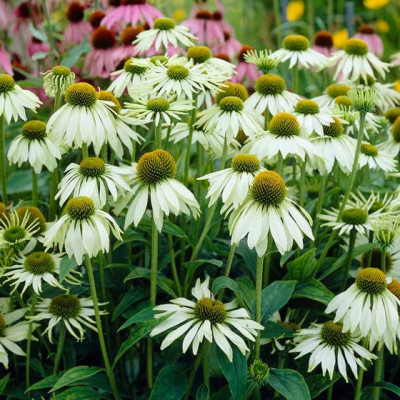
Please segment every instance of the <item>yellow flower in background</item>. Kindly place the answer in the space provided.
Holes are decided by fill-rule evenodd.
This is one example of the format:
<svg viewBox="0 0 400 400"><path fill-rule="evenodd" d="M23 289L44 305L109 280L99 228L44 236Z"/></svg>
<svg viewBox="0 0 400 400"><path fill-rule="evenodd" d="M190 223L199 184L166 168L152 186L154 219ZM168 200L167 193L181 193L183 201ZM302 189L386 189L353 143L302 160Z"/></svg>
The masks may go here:
<svg viewBox="0 0 400 400"><path fill-rule="evenodd" d="M338 48L342 48L347 40L348 38L348 30L344 28L336 32L332 35L333 37L333 39L334 47Z"/></svg>
<svg viewBox="0 0 400 400"><path fill-rule="evenodd" d="M303 16L305 9L305 5L303 1L301 0L294 0L289 2L287 8L286 12L287 20L290 21L295 21L299 19Z"/></svg>
<svg viewBox="0 0 400 400"><path fill-rule="evenodd" d="M363 3L366 8L373 10L375 10L384 7L387 3L388 5L389 0L364 0Z"/></svg>
<svg viewBox="0 0 400 400"><path fill-rule="evenodd" d="M396 85L395 83L394 89L399 92L400 92L400 79L399 79L397 80L396 81Z"/></svg>
<svg viewBox="0 0 400 400"><path fill-rule="evenodd" d="M183 21L186 17L186 13L185 10L181 9L176 9L173 13L173 19L178 22L179 22Z"/></svg>
<svg viewBox="0 0 400 400"><path fill-rule="evenodd" d="M385 34L389 32L390 28L389 24L384 20L380 19L377 19L375 23L376 30L380 32Z"/></svg>

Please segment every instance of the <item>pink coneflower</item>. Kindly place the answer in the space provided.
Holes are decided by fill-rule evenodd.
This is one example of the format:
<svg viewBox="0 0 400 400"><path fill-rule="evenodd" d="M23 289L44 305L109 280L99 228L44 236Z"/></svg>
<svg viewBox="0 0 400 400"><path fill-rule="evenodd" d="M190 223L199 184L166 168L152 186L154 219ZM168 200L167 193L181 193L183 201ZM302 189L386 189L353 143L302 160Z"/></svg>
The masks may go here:
<svg viewBox="0 0 400 400"><path fill-rule="evenodd" d="M19 36L29 40L30 36L31 36L30 31L29 24L31 17L34 18L31 14L31 9L28 2L23 2L13 11L13 15L15 18L14 32L19 35Z"/></svg>
<svg viewBox="0 0 400 400"><path fill-rule="evenodd" d="M35 53L44 52L42 53L47 53L51 50L50 49L49 45L34 37L33 36L27 47L28 53L31 58Z"/></svg>
<svg viewBox="0 0 400 400"><path fill-rule="evenodd" d="M0 70L4 70L7 74L12 75L13 75L13 72L11 64L10 58L6 50L3 48L2 43L0 40Z"/></svg>
<svg viewBox="0 0 400 400"><path fill-rule="evenodd" d="M67 10L67 18L69 22L64 35L64 42L72 44L77 44L81 43L84 38L92 32L92 28L89 22L84 21L84 13L85 7L79 1L75 1L70 3Z"/></svg>
<svg viewBox="0 0 400 400"><path fill-rule="evenodd" d="M9 12L7 4L2 0L0 0L0 24L4 30L8 25L8 20Z"/></svg>
<svg viewBox="0 0 400 400"><path fill-rule="evenodd" d="M224 31L224 42L215 46L214 45L211 49L213 53L223 53L228 55L231 59L241 50L242 46L242 45L239 41L234 38L233 33L226 31Z"/></svg>
<svg viewBox="0 0 400 400"><path fill-rule="evenodd" d="M105 17L105 13L102 11L96 11L92 12L89 18L90 25L91 25L93 29L95 29L99 27L103 18Z"/></svg>
<svg viewBox="0 0 400 400"><path fill-rule="evenodd" d="M107 78L115 68L117 63L115 56L115 49L116 39L114 33L110 30L103 26L99 26L93 33L91 39L92 49L87 56L85 61L84 68L91 76Z"/></svg>
<svg viewBox="0 0 400 400"><path fill-rule="evenodd" d="M252 46L244 45L238 54L238 64L236 69L238 73L231 78L232 82L237 83L242 83L246 81L248 87L253 87L255 82L261 75L261 71L258 71L255 64L247 63L244 58L244 55L249 51L254 49Z"/></svg>
<svg viewBox="0 0 400 400"><path fill-rule="evenodd" d="M139 25L135 27L128 26L124 29L121 34L121 46L115 49L114 53L115 59L119 62L135 56L136 54L143 55L143 53L138 53L135 48L135 47L132 43L136 38L138 34L144 31L144 28Z"/></svg>
<svg viewBox="0 0 400 400"><path fill-rule="evenodd" d="M313 50L324 55L328 57L334 52L337 50L333 45L333 38L330 32L328 31L323 30L318 32L317 32L314 39L314 45Z"/></svg>
<svg viewBox="0 0 400 400"><path fill-rule="evenodd" d="M135 27L140 21L146 21L151 26L153 23L154 19L161 17L162 13L145 1L147 0L121 0L120 5L110 10L106 16L102 21L102 25L106 26L107 28L112 29L116 26L122 27L127 24L130 24Z"/></svg>
<svg viewBox="0 0 400 400"><path fill-rule="evenodd" d="M358 32L353 36L356 38L361 39L367 43L370 52L377 56L377 57L381 57L383 53L383 43L381 39L377 34L374 28L370 26L366 25L359 26Z"/></svg>
<svg viewBox="0 0 400 400"><path fill-rule="evenodd" d="M206 44L210 47L224 42L224 31L220 23L213 19L213 14L206 10L199 10L196 14L195 19L186 20L180 25L186 26L190 29L191 33L198 38L198 44Z"/></svg>
<svg viewBox="0 0 400 400"><path fill-rule="evenodd" d="M148 49L145 53L146 58L147 57L151 57L157 55L163 55L166 53L168 57L171 57L176 54L182 55L185 54L185 50L180 47L179 46L175 48L173 45L169 44L165 52L161 47L158 51L155 49L155 45L154 45ZM135 54L139 56L140 53Z"/></svg>
<svg viewBox="0 0 400 400"><path fill-rule="evenodd" d="M222 30L225 32L230 32L231 34L235 31L234 30L230 24L226 21L223 18L223 13L219 11L215 11L212 15L214 21L221 26Z"/></svg>

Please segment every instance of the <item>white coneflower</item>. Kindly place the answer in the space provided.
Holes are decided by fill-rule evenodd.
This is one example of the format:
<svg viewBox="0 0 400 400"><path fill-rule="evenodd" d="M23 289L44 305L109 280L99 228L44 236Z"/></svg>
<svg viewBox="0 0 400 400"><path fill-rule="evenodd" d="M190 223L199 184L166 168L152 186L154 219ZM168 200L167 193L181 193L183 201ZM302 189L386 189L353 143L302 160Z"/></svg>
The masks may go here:
<svg viewBox="0 0 400 400"><path fill-rule="evenodd" d="M248 136L251 138L255 138L263 131L258 117L251 111L245 108L243 100L236 96L228 96L223 98L216 104L203 112L201 118L196 122L196 126L204 126L204 130L214 130L223 137L226 137L227 143L230 143L241 129Z"/></svg>
<svg viewBox="0 0 400 400"><path fill-rule="evenodd" d="M11 142L8 153L8 159L11 164L16 164L20 167L24 162L28 162L37 174L41 172L43 166L52 172L57 166L57 160L61 159L60 149L47 137L46 128L46 124L41 121L34 120L26 122L23 126L21 135L19 135Z"/></svg>
<svg viewBox="0 0 400 400"><path fill-rule="evenodd" d="M300 136L300 125L297 119L293 114L283 112L275 115L271 120L268 127L268 131L252 142L250 146L251 148L250 153L257 155L260 159L264 159L268 162L273 161L280 153L283 159L288 157L297 156L304 161L305 156L314 157L316 153L313 144L306 139Z"/></svg>
<svg viewBox="0 0 400 400"><path fill-rule="evenodd" d="M154 311L162 311L154 316L159 318L172 313L167 319L163 321L150 332L152 337L168 330L174 328L165 338L161 345L161 350L165 349L181 336L185 335L182 347L184 354L192 344L193 354L197 354L199 346L205 339L216 344L226 355L232 363L233 353L230 341L244 354L250 350L239 334L254 342L258 331L264 329L262 325L250 319L248 312L243 308L239 308L236 300L226 304L214 299L209 288L209 277L202 284L198 278L195 286L192 290L192 294L195 298L196 302L183 298L172 299L170 304L161 305L154 307Z"/></svg>
<svg viewBox="0 0 400 400"><path fill-rule="evenodd" d="M377 358L377 357L359 344L359 335L349 332L345 332L341 323L336 323L329 321L322 324L313 323L309 329L302 329L295 333L295 337L294 341L296 345L290 352L300 353L296 358L297 359L311 353L309 361L308 373L312 371L319 365L321 365L323 377L328 372L331 381L336 368L348 383L347 367L349 367L357 380L358 377L358 366L365 370L364 360L371 361Z"/></svg>
<svg viewBox="0 0 400 400"><path fill-rule="evenodd" d="M110 245L110 230L118 240L121 240L121 230L118 225L109 214L96 208L93 200L87 197L76 197L68 201L65 207L65 213L59 220L52 224L45 233L43 243L47 249L58 245L60 251L65 250L69 258L74 256L78 264L82 263L83 256L87 254L90 257L94 257L101 251L108 252Z"/></svg>
<svg viewBox="0 0 400 400"><path fill-rule="evenodd" d="M360 39L355 38L351 38L346 41L343 50L336 51L329 59L329 64L336 67L336 71L333 79L336 80L339 76L343 80L349 79L354 81L357 80L361 77L366 81L368 75L375 78L375 72L383 78L384 78L389 69L390 65L379 60L374 54L370 53L366 42Z"/></svg>
<svg viewBox="0 0 400 400"><path fill-rule="evenodd" d="M353 132L353 124L359 124L359 112L351 108L351 102L350 98L346 95L340 95L335 98L333 102L329 107L330 113L338 118L341 123L345 125L344 127L347 134ZM367 129L365 129L364 134L367 138ZM370 115L368 112L367 117ZM367 120L366 123L367 126Z"/></svg>
<svg viewBox="0 0 400 400"><path fill-rule="evenodd" d="M394 156L397 156L400 151L400 117L397 117L390 129L387 140L377 145L378 149L386 152Z"/></svg>
<svg viewBox="0 0 400 400"><path fill-rule="evenodd" d="M22 282L24 284L21 293L22 296L27 288L31 287L39 296L42 291L42 282L46 283L54 287L63 288L56 276L60 274L60 264L62 255L52 254L44 252L33 252L27 256L23 256L16 259L14 264L7 268L7 272L2 276L9 278L4 282L10 282L14 292ZM71 284L79 284L80 282L69 273L65 278L65 281Z"/></svg>
<svg viewBox="0 0 400 400"><path fill-rule="evenodd" d="M326 66L328 59L322 54L310 48L309 40L304 35L289 35L284 38L283 43L282 42L283 47L274 52L273 55L281 60L281 62L290 61L289 68L291 68L297 65L302 66L308 69L312 67L322 68Z"/></svg>
<svg viewBox="0 0 400 400"><path fill-rule="evenodd" d="M45 73L43 77L43 87L47 96L54 98L58 95L56 94L63 95L67 88L75 82L75 73L71 71L69 67L63 66L55 66L50 70Z"/></svg>
<svg viewBox="0 0 400 400"><path fill-rule="evenodd" d="M260 114L266 110L273 115L274 115L280 112L288 112L292 111L297 103L300 99L300 96L287 90L285 82L280 76L272 74L267 74L258 78L255 84L255 91L245 102L245 106L250 109L255 109Z"/></svg>
<svg viewBox="0 0 400 400"><path fill-rule="evenodd" d="M71 196L76 197L82 196L91 198L94 202L96 207L103 208L107 203L107 195L110 194L115 202L121 193L130 192L129 186L123 178L131 172L129 168L124 168L104 163L102 159L95 157L89 157L83 159L80 164L71 163L65 170L65 175L59 184L59 190L54 199L60 199L60 205L63 205Z"/></svg>
<svg viewBox="0 0 400 400"><path fill-rule="evenodd" d="M17 343L18 342L28 339L29 332L31 332L39 325L35 324L30 328L27 321L16 322L19 320L25 315L27 309L19 309L17 310L2 313L0 310L0 364L3 364L6 369L8 369L9 361L8 352L16 355L23 356L27 355Z"/></svg>
<svg viewBox="0 0 400 400"><path fill-rule="evenodd" d="M306 136L310 136L314 132L320 136L324 136L323 126L329 125L334 121L333 117L330 112L327 108L320 108L316 101L305 99L298 101L294 109L294 113L300 125L300 133Z"/></svg>
<svg viewBox="0 0 400 400"><path fill-rule="evenodd" d="M155 123L157 126L161 121L167 125L171 125L177 121L180 121L182 116L187 115L193 107L192 101L180 98L176 98L176 96L171 96L167 97L154 97L147 100L142 100L139 98L135 98L133 103L125 103L126 110L126 115L141 120L146 123Z"/></svg>
<svg viewBox="0 0 400 400"><path fill-rule="evenodd" d="M396 166L397 164L394 156L384 151L380 151L378 147L364 141L361 145L361 151L358 164L360 169L364 167L364 166L368 165L369 169L375 169L382 170L386 172L392 172L397 170Z"/></svg>
<svg viewBox="0 0 400 400"><path fill-rule="evenodd" d="M284 55L278 56L270 50L249 50L244 54L244 58L247 63L255 64L259 70L263 71L263 74L267 74L281 63L283 56Z"/></svg>
<svg viewBox="0 0 400 400"><path fill-rule="evenodd" d="M238 244L240 240L247 236L247 242L250 249L255 248L259 257L265 255L268 246L269 232L280 253L282 254L291 249L294 240L300 248L303 248L303 236L304 234L313 240L314 239L311 229L312 220L306 211L297 205L287 197L287 191L285 183L279 174L273 171L263 171L256 175L247 198L240 207L231 214L229 221L229 229L231 236L231 244Z"/></svg>
<svg viewBox="0 0 400 400"><path fill-rule="evenodd" d="M141 59L133 58L126 61L123 69L116 71L111 73L111 76L116 76L116 78L110 85L107 90L115 94L116 97L119 97L123 94L125 90L129 91L132 87L136 86L141 85L145 82L148 77L148 65L146 61Z"/></svg>
<svg viewBox="0 0 400 400"><path fill-rule="evenodd" d="M327 314L336 312L334 322L343 322L343 332L360 333L362 337L368 338L371 350L377 343L384 343L390 352L396 351L396 337L399 325L399 321L398 308L400 304L400 300L388 290L386 275L380 270L376 268L365 268L359 272L354 283L345 291L334 297L328 305L326 311Z"/></svg>
<svg viewBox="0 0 400 400"><path fill-rule="evenodd" d="M102 146L106 143L108 135L116 134L116 123L112 113L109 107L115 104L98 99L98 95L92 85L83 82L74 84L68 87L65 93L66 104L63 106L51 116L47 124L47 130L49 138L59 145L66 145L70 148L82 148L82 145L93 145L97 156Z"/></svg>
<svg viewBox="0 0 400 400"><path fill-rule="evenodd" d="M133 197L134 198L127 211L125 222L125 229L133 223L136 227L141 220L147 208L150 199L153 218L158 230L161 232L163 224L164 214L168 216L171 212L176 215L183 213L189 215L191 212L196 219L200 213L200 208L198 203L193 194L181 183L175 179L177 168L174 158L167 152L158 148L152 152L145 153L132 168L132 192L127 194L118 201L115 211L118 215Z"/></svg>
<svg viewBox="0 0 400 400"><path fill-rule="evenodd" d="M398 214L389 214L379 215L371 224L373 230L375 235L375 241L379 244L380 248L385 250L391 248L397 241L400 236L400 218Z"/></svg>
<svg viewBox="0 0 400 400"><path fill-rule="evenodd" d="M188 47L193 45L193 41L197 38L193 35L192 35L187 27L183 26L177 26L173 19L164 17L155 19L152 27L138 34L136 39L133 43L138 53L148 51L152 46L157 52L161 49L165 50L171 46L176 49L180 46Z"/></svg>
<svg viewBox="0 0 400 400"><path fill-rule="evenodd" d="M313 98L313 100L317 102L320 106L321 107L327 107L332 105L337 97L342 96L347 96L348 91L352 89L349 85L342 83L335 83L330 85L329 85L324 92L324 94L320 96Z"/></svg>
<svg viewBox="0 0 400 400"><path fill-rule="evenodd" d="M61 294L50 299L46 299L40 302L36 307L38 314L28 317L30 320L40 322L45 320L49 320L48 325L43 333L43 335L47 333L51 344L53 341L53 329L60 323L64 324L70 334L78 340L76 341L82 341L84 338L84 326L96 332L97 332L96 323L92 318L95 314L93 307L93 300L89 298L78 298L77 296L69 294ZM100 311L101 316L107 313Z"/></svg>
<svg viewBox="0 0 400 400"><path fill-rule="evenodd" d="M28 90L23 90L20 86L16 84L12 76L5 74L0 74L0 116L4 117L8 125L12 119L16 121L20 118L25 121L27 118L25 109L29 109L34 112L42 103L36 95Z"/></svg>
<svg viewBox="0 0 400 400"><path fill-rule="evenodd" d="M323 126L324 136L312 138L311 141L315 147L315 152L321 156L314 159L317 167L322 174L325 174L331 172L336 162L344 173L349 174L352 169L352 165L354 158L356 144L354 139L345 134L343 126L339 119L334 116L334 121L329 125Z"/></svg>
<svg viewBox="0 0 400 400"><path fill-rule="evenodd" d="M238 208L247 196L250 187L254 179L254 176L266 169L260 166L260 161L254 155L246 154L238 154L233 158L231 167L223 170L208 174L197 179L202 180L208 180L210 184L206 198L210 198L209 206L212 206L220 196L224 205L221 209L221 213Z"/></svg>

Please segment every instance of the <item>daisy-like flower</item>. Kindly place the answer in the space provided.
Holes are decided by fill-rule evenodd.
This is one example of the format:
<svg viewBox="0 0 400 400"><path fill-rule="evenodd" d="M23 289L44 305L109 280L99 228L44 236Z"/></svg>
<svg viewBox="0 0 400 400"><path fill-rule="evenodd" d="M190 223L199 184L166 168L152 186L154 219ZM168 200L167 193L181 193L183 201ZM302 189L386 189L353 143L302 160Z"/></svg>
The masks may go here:
<svg viewBox="0 0 400 400"><path fill-rule="evenodd" d="M84 38L92 32L92 28L89 22L84 20L84 14L85 6L78 1L72 1L68 6L66 15L68 22L64 35L64 39L65 43L77 45L82 42Z"/></svg>
<svg viewBox="0 0 400 400"><path fill-rule="evenodd" d="M29 320L41 322L45 320L49 320L48 325L43 334L43 335L47 333L51 344L53 341L53 331L54 327L61 323L64 324L70 334L79 341L83 341L85 331L84 327L86 327L96 332L97 332L96 323L92 318L95 314L93 307L93 300L89 298L78 298L77 296L69 294L61 294L49 299L45 299L39 303L36 307L38 314L28 317ZM100 315L105 315L106 313L100 310Z"/></svg>
<svg viewBox="0 0 400 400"><path fill-rule="evenodd" d="M39 233L40 229L39 221L35 219L32 220L30 212L25 212L21 217L15 210L11 210L7 215L3 213L0 219L0 248L5 249L12 249L17 252L27 253L33 250L37 242L36 238L34 236Z"/></svg>
<svg viewBox="0 0 400 400"><path fill-rule="evenodd" d="M196 301L192 301L184 298L171 299L171 303L154 307L154 311L162 311L155 315L156 319L172 313L167 319L163 321L152 330L150 336L155 336L168 330L174 328L165 338L161 344L162 351L180 337L185 334L182 347L184 354L192 344L193 355L197 354L199 346L205 339L211 342L215 341L216 345L223 351L232 363L233 353L230 341L244 354L250 351L241 335L254 342L258 331L265 329L262 325L250 319L248 312L243 308L237 308L239 303L235 300L224 305L220 300L215 300L209 288L209 277L202 284L198 278L195 286L192 290L192 294Z"/></svg>
<svg viewBox="0 0 400 400"><path fill-rule="evenodd" d="M76 197L68 201L65 207L65 213L59 220L52 224L46 232L43 239L43 243L46 249L58 245L60 251L65 250L69 258L74 256L78 264L82 264L83 256L95 257L101 251L108 252L110 244L110 230L118 240L121 240L121 230L116 222L108 213L96 208L93 200L87 197Z"/></svg>
<svg viewBox="0 0 400 400"><path fill-rule="evenodd" d="M139 33L143 32L144 28L141 26L132 27L127 25L121 33L120 39L121 43L119 47L114 50L114 56L116 61L119 62L129 59L133 57L137 54L142 55L142 53L138 52L136 48L132 44L136 39Z"/></svg>
<svg viewBox="0 0 400 400"><path fill-rule="evenodd" d="M145 0L122 0L115 8L111 9L103 19L101 23L103 25L110 29L117 27L122 27L129 24L135 27L140 22L146 21L151 26L155 18L158 18L162 16L161 12L151 5Z"/></svg>
<svg viewBox="0 0 400 400"><path fill-rule="evenodd" d="M219 44L213 45L212 49L215 54L220 56L224 54L224 58L226 61L230 61L240 50L242 48L242 44L236 39L233 32L223 31L224 38L224 42Z"/></svg>
<svg viewBox="0 0 400 400"><path fill-rule="evenodd" d="M155 49L157 52L162 49L167 49L171 44L175 49L179 46L189 47L193 45L193 41L197 38L190 33L189 29L185 26L177 26L173 19L163 17L155 19L152 28L139 33L136 39L133 43L136 47L137 51L144 52L150 49L154 45Z"/></svg>
<svg viewBox="0 0 400 400"><path fill-rule="evenodd" d="M400 117L397 117L394 122L390 129L389 133L388 138L386 141L381 143L377 145L378 149L390 154L394 156L397 156L400 151Z"/></svg>
<svg viewBox="0 0 400 400"><path fill-rule="evenodd" d="M7 74L12 75L13 75L13 72L10 57L7 51L3 48L3 44L1 40L0 41L0 66ZM1 11L0 9L0 13L1 15Z"/></svg>
<svg viewBox="0 0 400 400"><path fill-rule="evenodd" d="M336 116L341 123L345 125L344 128L347 133L352 133L354 124L358 123L359 119L359 112L353 109L352 108L351 99L347 96L339 96L334 99L333 104L329 108L331 114ZM365 129L364 134L367 138L367 129ZM368 116L371 114L367 114L367 118Z"/></svg>
<svg viewBox="0 0 400 400"><path fill-rule="evenodd" d="M345 42L344 49L336 52L329 58L330 65L336 66L336 71L333 79L336 80L340 76L343 81L348 79L354 81L360 78L367 79L367 74L374 78L376 73L384 78L389 69L390 64L382 62L373 54L369 52L367 43L360 39L350 38Z"/></svg>
<svg viewBox="0 0 400 400"><path fill-rule="evenodd" d="M246 62L256 65L259 70L264 74L268 74L279 65L283 57L284 56L278 56L270 50L260 50L258 51L254 50L250 50L244 54L244 58Z"/></svg>
<svg viewBox="0 0 400 400"><path fill-rule="evenodd" d="M24 162L28 162L37 174L41 172L44 165L49 171L53 171L57 166L57 160L61 159L61 154L59 149L52 141L48 139L46 131L46 125L43 121L33 120L25 123L22 128L22 133L15 138L11 143L8 153L8 159L11 164L16 164L20 167Z"/></svg>
<svg viewBox="0 0 400 400"><path fill-rule="evenodd" d="M324 135L323 127L331 124L334 120L328 109L320 109L318 103L312 100L308 100L304 99L299 101L295 106L294 113L300 125L300 133L306 136L310 136L314 132L320 136Z"/></svg>
<svg viewBox="0 0 400 400"><path fill-rule="evenodd" d="M60 272L61 255L53 254L42 252L35 252L26 256L22 256L16 259L14 265L7 268L7 272L3 276L7 278L5 282L10 282L10 285L14 288L12 292L16 290L21 283L24 283L21 293L22 296L28 287L32 287L32 288L36 294L40 295L42 291L42 282L46 283L54 287L63 288L56 277ZM79 284L80 282L69 273L65 279L65 281L71 284Z"/></svg>
<svg viewBox="0 0 400 400"><path fill-rule="evenodd" d="M124 103L127 110L126 115L141 120L145 123L154 123L158 126L160 122L167 124L169 126L176 122L181 120L181 116L188 114L193 107L192 101L180 98L176 98L176 96L170 96L165 98L161 97L153 98L146 100L142 100L139 98L135 98L133 103Z"/></svg>
<svg viewBox="0 0 400 400"><path fill-rule="evenodd" d="M297 345L289 352L300 353L296 358L297 359L311 353L309 361L308 373L312 371L319 365L321 365L323 377L328 372L331 381L336 367L347 383L348 382L347 367L349 367L357 380L358 377L358 366L366 370L363 360L372 361L378 357L371 353L358 343L360 339L359 335L349 332L345 332L341 323L336 323L329 321L322 324L313 323L308 329L302 329L296 333L294 341Z"/></svg>
<svg viewBox="0 0 400 400"><path fill-rule="evenodd" d="M362 337L368 338L371 350L378 342L380 347L383 341L391 353L397 349L396 339L399 323L399 319L398 308L400 304L400 300L388 290L386 276L382 271L376 268L365 268L359 272L354 283L345 291L334 297L328 305L325 312L328 314L335 312L335 317L334 322L343 322L343 332L360 333Z"/></svg>
<svg viewBox="0 0 400 400"><path fill-rule="evenodd" d="M246 235L249 249L255 248L259 257L265 255L268 246L269 234L270 233L279 252L282 254L291 249L294 240L300 248L303 248L303 236L304 234L312 240L314 239L310 225L313 222L307 212L287 197L287 189L284 181L279 174L273 171L264 171L257 174L254 179L247 198L242 205L231 214L229 221L229 228L232 244L238 244Z"/></svg>
<svg viewBox="0 0 400 400"><path fill-rule="evenodd" d="M177 168L174 158L167 152L163 150L158 149L152 152L146 153L141 157L137 163L133 164L132 177L132 192L127 194L117 203L116 212L118 215L131 199L135 197L128 209L125 221L125 229L133 223L136 227L141 220L145 212L150 199L153 218L158 230L161 232L163 224L163 216L172 213L177 216L181 212L188 215L192 213L195 219L200 215L200 208L198 203L193 194L181 183L175 179Z"/></svg>
<svg viewBox="0 0 400 400"><path fill-rule="evenodd" d="M273 53L274 56L280 58L281 62L290 61L289 66L290 69L296 65L298 65L308 69L312 67L323 68L327 65L328 59L322 54L310 48L310 44L307 38L301 35L289 35L284 38L283 43L282 42L283 47Z"/></svg>
<svg viewBox="0 0 400 400"><path fill-rule="evenodd" d="M349 174L352 168L354 157L356 144L354 139L345 134L343 126L339 119L333 117L334 121L329 125L323 126L324 136L312 138L311 141L314 144L315 152L321 156L314 159L317 167L322 174L325 174L331 172L336 161L343 172Z"/></svg>
<svg viewBox="0 0 400 400"><path fill-rule="evenodd" d="M317 102L320 106L321 107L327 107L332 105L337 97L342 96L347 96L348 91L351 90L351 87L345 84L341 83L336 83L329 85L324 92L324 94L320 96L315 97L313 100Z"/></svg>
<svg viewBox="0 0 400 400"><path fill-rule="evenodd" d="M107 195L110 194L115 202L120 194L130 190L129 186L123 178L130 173L130 169L107 164L102 159L95 157L89 157L83 159L80 164L71 163L65 170L65 175L59 183L59 190L54 199L59 199L60 205L63 205L71 196L76 197L88 197L94 201L96 207L103 208L107 203Z"/></svg>
<svg viewBox="0 0 400 400"><path fill-rule="evenodd" d="M389 124L393 124L400 115L400 107L395 107L390 109L389 109L385 112L384 117L391 123Z"/></svg>
<svg viewBox="0 0 400 400"><path fill-rule="evenodd" d="M261 74L261 73L253 63L246 62L245 55L249 52L254 50L253 46L244 45L240 50L237 55L238 63L236 68L237 74L232 77L232 81L236 83L242 83L246 82L247 86L252 87Z"/></svg>
<svg viewBox="0 0 400 400"><path fill-rule="evenodd" d="M151 73L146 82L146 86L153 88L152 92L161 97L164 95L177 94L178 96L185 95L187 98L192 99L194 95L204 90L216 91L218 86L224 79L222 76L218 77L208 75L203 65L201 64L194 65L192 61L185 64L177 64L166 65L159 63L153 67ZM138 93L144 89L139 86L135 89Z"/></svg>
<svg viewBox="0 0 400 400"><path fill-rule="evenodd" d="M16 343L28 339L29 329L29 323L26 321L17 322L25 315L27 309L20 309L3 313L0 310L0 364L3 364L6 369L8 369L9 361L8 352L21 356L26 356L25 351ZM35 324L32 327L31 332L39 325ZM7 297L6 301L10 301Z"/></svg>
<svg viewBox="0 0 400 400"><path fill-rule="evenodd" d="M270 114L274 115L281 112L288 112L292 111L297 103L300 99L300 96L292 92L286 90L286 85L284 80L280 76L272 74L266 74L258 78L255 84L255 92L246 100L245 104L246 108L255 110L260 114L267 110Z"/></svg>
<svg viewBox="0 0 400 400"><path fill-rule="evenodd" d="M254 176L260 172L265 170L265 168L261 167L260 162L257 157L249 154L237 154L232 160L231 167L223 170L208 174L197 179L202 180L208 180L210 184L206 198L210 198L209 207L212 206L221 196L223 204L221 211L221 213L238 208L243 202L247 196L250 187L254 179Z"/></svg>
<svg viewBox="0 0 400 400"><path fill-rule="evenodd" d="M376 32L372 26L365 25L361 25L358 30L358 31L354 36L354 38L360 39L367 43L369 49L375 56L380 57L383 55L383 44L382 40Z"/></svg>
<svg viewBox="0 0 400 400"><path fill-rule="evenodd" d="M283 159L293 156L297 156L304 161L306 156L314 157L315 153L313 144L306 139L300 137L300 125L297 119L293 114L283 112L275 115L270 121L267 132L262 134L259 138L252 142L250 146L251 148L250 153L256 155L261 159L266 159L268 162L274 160L279 153L282 155Z"/></svg>
<svg viewBox="0 0 400 400"><path fill-rule="evenodd" d="M359 168L362 168L367 165L369 169L375 169L382 170L386 172L392 172L397 170L397 165L396 161L392 155L384 151L380 151L378 147L364 141L361 145L361 152L359 158Z"/></svg>
<svg viewBox="0 0 400 400"><path fill-rule="evenodd" d="M393 214L385 214L378 217L371 223L375 236L375 241L379 244L380 248L385 250L391 248L395 243L400 236L400 216Z"/></svg>
<svg viewBox="0 0 400 400"><path fill-rule="evenodd" d="M20 86L16 84L12 76L5 74L0 74L0 116L3 116L9 125L12 119L16 121L20 118L25 121L27 118L25 109L29 109L34 112L42 103L36 95L28 90L23 90Z"/></svg>
<svg viewBox="0 0 400 400"><path fill-rule="evenodd" d="M137 86L141 88L146 81L147 77L148 67L147 63L143 60L135 58L133 58L126 61L123 69L111 73L111 76L115 76L117 77L110 85L107 90L115 94L116 97L120 97L126 89L129 89Z"/></svg>
<svg viewBox="0 0 400 400"><path fill-rule="evenodd" d="M204 125L205 130L213 129L223 137L226 137L227 143L230 143L238 133L240 129L250 138L254 138L263 131L259 122L258 117L249 110L244 107L244 102L240 97L234 96L228 96L222 98L219 102L209 109L205 110L202 114L201 118L196 122L196 125L200 126Z"/></svg>
<svg viewBox="0 0 400 400"><path fill-rule="evenodd" d="M318 31L315 35L314 41L314 45L313 50L324 55L324 56L329 57L336 49L333 44L333 39L332 34L328 31Z"/></svg>
<svg viewBox="0 0 400 400"><path fill-rule="evenodd" d="M55 66L51 70L44 73L43 80L43 87L47 96L55 98L59 92L59 95L63 95L68 87L74 83L75 79L75 74L68 67L62 66Z"/></svg>
<svg viewBox="0 0 400 400"><path fill-rule="evenodd" d="M69 86L65 93L65 104L51 116L47 124L47 130L49 138L58 145L72 147L81 148L83 144L90 145L92 143L97 156L100 152L101 148L107 141L107 137L116 134L116 123L112 113L109 107L115 104L99 100L94 87L87 83L82 82Z"/></svg>
<svg viewBox="0 0 400 400"><path fill-rule="evenodd" d="M400 93L392 87L396 86L396 82L390 83L385 83L385 84L378 82L374 79L368 77L368 85L363 85L370 87L376 94L375 105L381 110L385 111L389 109L389 108L393 108L400 104Z"/></svg>

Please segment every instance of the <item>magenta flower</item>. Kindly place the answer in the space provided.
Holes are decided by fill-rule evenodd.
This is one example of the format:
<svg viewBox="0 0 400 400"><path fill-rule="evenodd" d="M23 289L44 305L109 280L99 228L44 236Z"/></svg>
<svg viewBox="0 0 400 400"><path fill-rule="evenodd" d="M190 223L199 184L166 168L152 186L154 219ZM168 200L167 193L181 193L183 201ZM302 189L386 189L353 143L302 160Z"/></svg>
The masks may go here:
<svg viewBox="0 0 400 400"><path fill-rule="evenodd" d="M238 54L238 64L236 68L237 74L232 76L232 82L237 83L242 83L245 81L247 82L247 86L253 87L255 83L259 76L261 76L261 71L258 71L255 64L247 63L244 58L244 56L249 50L254 50L252 46L244 45Z"/></svg>
<svg viewBox="0 0 400 400"><path fill-rule="evenodd" d="M362 25L354 36L356 38L361 39L367 43L370 52L377 56L377 57L381 57L383 53L383 43L381 39L377 34L374 28L370 26L366 25Z"/></svg>
<svg viewBox="0 0 400 400"><path fill-rule="evenodd" d="M0 70L4 70L7 74L12 75L13 75L13 72L11 64L10 58L7 52L2 46L1 40L0 42Z"/></svg>
<svg viewBox="0 0 400 400"><path fill-rule="evenodd" d="M92 28L89 22L84 21L84 11L85 7L78 1L73 1L75 2L70 3L67 10L67 18L69 22L64 34L64 42L72 44L78 44L82 42L84 38L92 32Z"/></svg>

